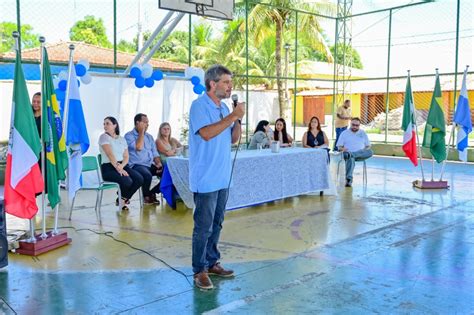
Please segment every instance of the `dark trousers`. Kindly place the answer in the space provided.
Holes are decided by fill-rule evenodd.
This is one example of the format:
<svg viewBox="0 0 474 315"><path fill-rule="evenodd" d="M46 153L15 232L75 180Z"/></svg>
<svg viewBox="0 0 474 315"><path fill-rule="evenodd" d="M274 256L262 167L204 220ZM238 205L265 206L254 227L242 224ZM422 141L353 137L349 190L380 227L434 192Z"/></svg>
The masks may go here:
<svg viewBox="0 0 474 315"><path fill-rule="evenodd" d="M112 165L111 163L106 163L101 165L102 176L104 180L118 183L120 187L122 198L130 199L143 183L143 179L141 175L127 165L123 168L128 174L130 176L121 176L117 171Z"/></svg>
<svg viewBox="0 0 474 315"><path fill-rule="evenodd" d="M154 194L158 194L160 191L160 183L159 183L154 187L150 189L150 187L152 180L153 176L161 176L162 172L162 169L161 172L157 169L155 165L152 165L149 167L141 165L133 165L133 170L134 170L139 173L139 174L142 178L142 185L141 185L144 197L154 197Z"/></svg>
<svg viewBox="0 0 474 315"><path fill-rule="evenodd" d="M227 201L228 189L221 189L221 190L208 193L194 193L194 198L195 206L193 218L194 218L194 226L192 240L192 265L194 273L198 273L211 267L220 259L220 253L217 247L224 218L226 202Z"/></svg>

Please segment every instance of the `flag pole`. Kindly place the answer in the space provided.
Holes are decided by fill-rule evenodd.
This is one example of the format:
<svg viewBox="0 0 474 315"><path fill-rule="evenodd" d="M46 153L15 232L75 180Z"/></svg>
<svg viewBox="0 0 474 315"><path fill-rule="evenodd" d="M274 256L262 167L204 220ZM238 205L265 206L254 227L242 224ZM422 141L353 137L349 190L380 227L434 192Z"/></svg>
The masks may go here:
<svg viewBox="0 0 474 315"><path fill-rule="evenodd" d="M69 45L70 53L68 64L68 77L66 90L64 110L63 124L64 128L64 134L66 143L67 145L68 123L69 106L70 100L69 102L70 92L70 84L77 84L77 82L71 82L72 72L73 61L73 57L75 46L72 44ZM54 226L52 233L53 235L57 235L60 233L58 229L58 225L59 205L56 205L55 209L55 213ZM65 183L67 184L69 175L69 165L66 172L66 179ZM70 151L66 150L68 157L69 159L69 152ZM60 192L60 185L59 190Z"/></svg>
<svg viewBox="0 0 474 315"><path fill-rule="evenodd" d="M434 162L434 158L432 154L432 168L431 179L432 183L434 180L434 167L435 169ZM434 69L436 70L436 80L437 80L439 76L438 69L439 68ZM436 87L435 88L436 90Z"/></svg>
<svg viewBox="0 0 474 315"><path fill-rule="evenodd" d="M63 123L64 121L64 131L66 143L67 145L68 125L69 106L70 102L69 98L70 96L70 87L72 74L73 58L74 51L75 47L73 43L69 45L70 53L68 63L68 77L66 91L65 99L64 112ZM78 82L74 82L75 85Z"/></svg>
<svg viewBox="0 0 474 315"><path fill-rule="evenodd" d="M40 136L42 148L41 151L41 167L43 182L46 183L45 178L45 159L43 137L44 130L43 129L43 119L47 119L47 117L43 117L43 106L45 105L43 101L45 93L44 88L44 79L43 74L44 60L44 53L45 37L41 36L39 37L40 47L40 62L41 94L42 99L41 104L41 114L42 112L41 121L41 134ZM43 240L47 238L46 229L45 201L45 196L46 184L42 192L41 214L42 216L42 232L40 236Z"/></svg>
<svg viewBox="0 0 474 315"><path fill-rule="evenodd" d="M425 180L422 157L422 150L419 138L417 122L416 106L415 105L413 94L413 89L411 89L411 95L413 102L413 115L415 126L415 130L417 141L417 148L419 152L419 157L421 170L422 176L422 181L424 181ZM409 79L411 83L411 77L410 70L407 70Z"/></svg>
<svg viewBox="0 0 474 315"><path fill-rule="evenodd" d="M33 218L29 220L29 232L30 236L26 241L26 242L31 243L36 243L35 232L35 223ZM14 31L13 33L12 31L12 38L13 36L15 42L14 49L15 51L19 51L19 37L20 35L18 31ZM12 106L11 117L11 129L12 127L13 129L14 116L15 110ZM12 135L11 136L12 129L10 131L10 139ZM19 55L18 53L18 58L22 58ZM8 144L11 145L11 142ZM11 139L8 140L11 141Z"/></svg>
<svg viewBox="0 0 474 315"><path fill-rule="evenodd" d="M454 120L452 123L451 133L450 134L448 143L446 149L446 159L443 161L441 170L440 177L439 181L442 181L445 168L446 161L448 158L449 151L451 146L451 140L454 132L455 126Z"/></svg>

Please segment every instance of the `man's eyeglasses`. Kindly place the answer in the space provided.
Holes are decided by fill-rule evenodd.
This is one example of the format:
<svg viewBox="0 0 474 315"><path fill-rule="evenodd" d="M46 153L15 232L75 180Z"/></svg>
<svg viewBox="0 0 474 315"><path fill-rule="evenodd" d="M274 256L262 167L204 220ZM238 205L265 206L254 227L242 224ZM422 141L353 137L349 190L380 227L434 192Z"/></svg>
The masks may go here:
<svg viewBox="0 0 474 315"><path fill-rule="evenodd" d="M359 124L351 124L351 126L355 127L359 127L361 125Z"/></svg>

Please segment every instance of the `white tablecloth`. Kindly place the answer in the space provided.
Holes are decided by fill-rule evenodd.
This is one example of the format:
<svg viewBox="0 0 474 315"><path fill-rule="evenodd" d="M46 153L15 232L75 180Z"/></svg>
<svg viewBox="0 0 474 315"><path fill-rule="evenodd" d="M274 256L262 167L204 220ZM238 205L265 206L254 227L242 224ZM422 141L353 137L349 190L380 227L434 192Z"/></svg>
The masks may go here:
<svg viewBox="0 0 474 315"><path fill-rule="evenodd" d="M327 151L322 149L290 148L281 148L279 153L271 153L270 149L260 150L249 150L239 151L235 163L229 197L227 204L227 209L231 209L248 206L275 200L329 189L330 179L327 161ZM193 195L189 188L189 159L181 157L171 157L167 159L167 164L173 183L186 206L190 208L194 208ZM232 152L232 159L236 153Z"/></svg>

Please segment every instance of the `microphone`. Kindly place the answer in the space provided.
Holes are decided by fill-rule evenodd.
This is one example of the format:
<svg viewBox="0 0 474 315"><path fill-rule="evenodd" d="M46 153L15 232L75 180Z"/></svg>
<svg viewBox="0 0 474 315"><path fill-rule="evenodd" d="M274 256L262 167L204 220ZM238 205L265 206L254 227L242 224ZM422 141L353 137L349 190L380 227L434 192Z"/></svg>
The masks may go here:
<svg viewBox="0 0 474 315"><path fill-rule="evenodd" d="M234 109L237 105L238 101L238 96L237 94L233 94L231 97L233 103Z"/></svg>
<svg viewBox="0 0 474 315"><path fill-rule="evenodd" d="M237 106L238 102L238 96L237 94L233 94L231 97L233 104L234 109ZM241 124L241 120L239 118L238 120L239 124Z"/></svg>

